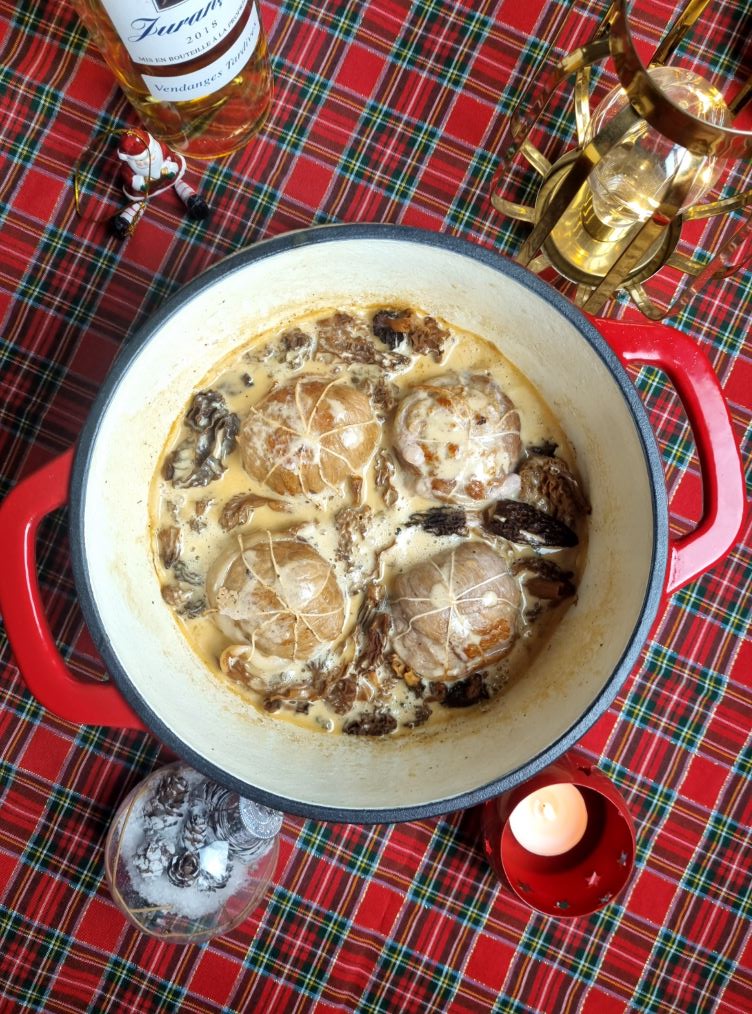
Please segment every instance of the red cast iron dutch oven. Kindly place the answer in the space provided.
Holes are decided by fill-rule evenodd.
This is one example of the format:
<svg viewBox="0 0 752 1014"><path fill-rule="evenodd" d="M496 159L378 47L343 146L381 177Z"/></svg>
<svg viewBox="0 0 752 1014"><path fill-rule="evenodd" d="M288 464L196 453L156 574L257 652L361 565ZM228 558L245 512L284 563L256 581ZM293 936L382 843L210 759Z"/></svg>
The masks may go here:
<svg viewBox="0 0 752 1014"><path fill-rule="evenodd" d="M733 545L744 516L741 464L718 381L694 342L674 330L646 323L592 322L542 280L487 250L444 235L380 225L342 225L302 231L258 244L221 262L171 299L125 346L98 397L76 448L22 481L5 501L0 521L4 566L0 580L0 600L8 633L23 676L42 705L71 722L149 729L190 763L218 781L281 810L321 818L365 823L413 819L475 804L525 780L572 746L616 697L669 594L717 562ZM213 681L185 641L161 595L153 564L147 507L149 485L171 425L216 362L260 331L284 326L300 312L371 304L409 304L492 340L533 383L569 435L592 507L586 565L577 599L527 673L483 711L468 709L437 730L421 728L406 736L376 740L309 732L254 710ZM690 420L703 471L704 513L697 529L678 540L671 539L662 463L648 420L623 365L629 361L661 367L671 378ZM57 652L45 617L35 570L35 535L41 518L66 502L69 506L70 540L76 585L87 624L113 680L106 685L74 678Z"/></svg>

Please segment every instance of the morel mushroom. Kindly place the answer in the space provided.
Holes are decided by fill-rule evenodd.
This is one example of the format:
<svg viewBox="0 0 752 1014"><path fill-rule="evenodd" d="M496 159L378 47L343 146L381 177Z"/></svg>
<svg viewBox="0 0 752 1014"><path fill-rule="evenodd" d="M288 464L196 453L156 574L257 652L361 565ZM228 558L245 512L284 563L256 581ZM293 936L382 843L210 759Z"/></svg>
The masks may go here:
<svg viewBox="0 0 752 1014"><path fill-rule="evenodd" d="M180 528L176 526L171 526L159 529L157 533L157 540L160 559L164 567L169 570L179 559L182 551L182 534Z"/></svg>
<svg viewBox="0 0 752 1014"><path fill-rule="evenodd" d="M298 370L313 354L315 347L315 342L312 335L307 334L298 328L294 328L282 334L277 353L277 361L286 363L292 370Z"/></svg>
<svg viewBox="0 0 752 1014"><path fill-rule="evenodd" d="M210 389L197 392L185 417L186 426L197 436L181 443L168 457L163 468L163 475L177 488L189 488L208 485L223 474L226 468L225 459L234 449L240 421L235 414L230 412L221 393Z"/></svg>
<svg viewBox="0 0 752 1014"><path fill-rule="evenodd" d="M340 361L346 363L356 363L368 366L377 366L388 374L401 369L409 364L409 358L395 351L385 351L376 347L363 323L349 314L338 312L330 317L319 319L316 323L317 339L316 358L324 362Z"/></svg>
<svg viewBox="0 0 752 1014"><path fill-rule="evenodd" d="M289 534L268 532L240 536L237 543L212 564L207 579L207 591L215 622L227 636L250 647L246 665L262 671L270 667L270 660L308 660L323 647L331 644L342 632L345 617L343 596L331 567L311 546Z"/></svg>
<svg viewBox="0 0 752 1014"><path fill-rule="evenodd" d="M348 735L363 736L382 736L393 732L397 727L397 720L392 714L383 710L378 710L371 712L364 712L357 718L351 719L343 725L343 732Z"/></svg>
<svg viewBox="0 0 752 1014"><path fill-rule="evenodd" d="M445 688L445 692L440 696L440 702L443 707L456 709L470 707L489 698L489 692L484 680L483 673L477 672Z"/></svg>
<svg viewBox="0 0 752 1014"><path fill-rule="evenodd" d="M395 350L405 339L411 322L411 311L407 311L382 309L376 312L372 319L372 328L374 335L391 349Z"/></svg>
<svg viewBox="0 0 752 1014"><path fill-rule="evenodd" d="M368 528L372 518L373 513L368 503L358 507L350 506L342 507L334 517L334 522L338 535L337 546L335 552L336 559L346 563L348 574L355 569L355 556L357 545L367 537Z"/></svg>
<svg viewBox="0 0 752 1014"><path fill-rule="evenodd" d="M395 447L408 473L413 477L416 491L427 498L460 503L485 501L501 494L508 475L516 467L521 451L519 415L495 381L485 375L448 373L440 378L413 388L400 404L394 422Z"/></svg>
<svg viewBox="0 0 752 1014"><path fill-rule="evenodd" d="M392 349L396 348L405 340L417 354L430 354L435 361L439 362L443 354L446 340L449 336L449 332L440 326L435 319L429 316L422 318L410 309L400 310L384 310L376 311L372 320L372 330L377 337Z"/></svg>
<svg viewBox="0 0 752 1014"><path fill-rule="evenodd" d="M487 530L512 542L537 547L552 547L571 548L578 544L578 536L569 526L527 503L513 500L500 500L493 506L486 520Z"/></svg>
<svg viewBox="0 0 752 1014"><path fill-rule="evenodd" d="M576 595L577 591L573 578L573 572L569 570L563 570L555 561L539 556L519 558L512 567L513 572L521 578L525 590L529 596L556 604Z"/></svg>
<svg viewBox="0 0 752 1014"><path fill-rule="evenodd" d="M375 450L380 431L367 395L343 381L315 376L303 376L273 390L250 410L242 424L238 440L244 466L249 475L281 495L318 494L327 489L339 491L350 477L362 474Z"/></svg>
<svg viewBox="0 0 752 1014"><path fill-rule="evenodd" d="M465 542L414 567L396 578L391 598L395 632L393 643L396 651L421 677L435 681L452 681L465 676L482 666L498 660L510 650L515 639L521 595L518 583L510 574L505 560L485 543Z"/></svg>
<svg viewBox="0 0 752 1014"><path fill-rule="evenodd" d="M382 448L375 457L374 478L376 486L386 507L393 507L399 499L399 492L394 483L395 471L395 465L388 451Z"/></svg>
<svg viewBox="0 0 752 1014"><path fill-rule="evenodd" d="M247 524L251 520L256 509L262 507L268 507L274 511L283 512L289 511L290 507L286 502L248 492L235 495L226 503L220 514L219 522L224 531L229 531L238 526Z"/></svg>
<svg viewBox="0 0 752 1014"><path fill-rule="evenodd" d="M460 507L445 506L430 508L426 511L413 513L406 522L407 526L419 526L428 533L438 536L449 536L453 535L468 536L467 515L464 509Z"/></svg>
<svg viewBox="0 0 752 1014"><path fill-rule="evenodd" d="M527 458L519 468L521 484L519 498L534 507L550 515L574 530L579 519L590 512L590 508L582 493L578 483L566 464L561 458L547 455L535 455Z"/></svg>

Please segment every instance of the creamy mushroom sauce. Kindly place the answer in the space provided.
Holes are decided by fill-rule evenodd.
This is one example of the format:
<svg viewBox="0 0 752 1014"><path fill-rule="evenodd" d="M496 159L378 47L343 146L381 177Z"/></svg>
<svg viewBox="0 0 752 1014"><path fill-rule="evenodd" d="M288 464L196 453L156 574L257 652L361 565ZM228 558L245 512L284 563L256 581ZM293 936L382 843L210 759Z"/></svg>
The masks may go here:
<svg viewBox="0 0 752 1014"><path fill-rule="evenodd" d="M492 343L440 321L435 336L418 351L397 332L388 345L374 335L373 318L379 307L340 307L296 320L289 328L251 337L207 376L200 390L221 394L238 430L267 394L301 376L348 382L368 394L379 428L377 447L360 476L313 496L281 494L247 473L234 432L212 430L215 452L224 433L231 451L208 460L197 480L207 484L185 486L197 432L182 417L175 421L149 494L155 569L165 598L184 634L213 677L263 711L319 732L396 733L457 718L457 708L485 706L512 679L520 676L571 602L585 556L586 524L583 515L575 520L579 544L573 548L543 548L506 540L482 522L494 503L459 496L468 523L457 526L457 508L422 494L432 492L395 453L393 427L399 407L417 386L449 376L493 378L518 414L522 461L541 446L577 476L574 449L533 387ZM229 648L238 641L221 630L205 584L213 562L244 542L286 532L314 548L333 569L343 597L343 620L339 637L307 659L275 658L257 654L247 666L250 649ZM418 565L469 542L491 547L508 565L520 590L511 646L502 646L500 658L481 656L477 671L431 679L413 670L409 651L403 660L395 650L397 636L388 599L397 579ZM562 599L539 598L533 591L552 576L539 570L556 563L568 587ZM450 519L449 534L436 534L410 519L438 507ZM338 330L376 349L375 363L354 362L348 340L337 346ZM491 495L518 496L520 481L499 482L496 478ZM363 630L377 616L376 660ZM434 324L421 310L389 309L399 325L400 313ZM250 493L256 496L232 516L227 502ZM312 686L328 686L328 698L316 700Z"/></svg>

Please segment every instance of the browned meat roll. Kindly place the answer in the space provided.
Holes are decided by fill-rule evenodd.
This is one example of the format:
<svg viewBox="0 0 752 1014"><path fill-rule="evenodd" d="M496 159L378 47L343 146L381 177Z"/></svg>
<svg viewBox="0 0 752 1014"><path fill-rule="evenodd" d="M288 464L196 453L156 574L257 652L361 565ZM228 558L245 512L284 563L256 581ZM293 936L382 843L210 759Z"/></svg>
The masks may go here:
<svg viewBox="0 0 752 1014"><path fill-rule="evenodd" d="M401 658L419 675L429 680L452 681L500 658L510 650L515 639L521 595L518 583L509 573L505 560L485 543L464 541L459 546L439 554L397 577L391 598L391 606L394 623L394 647Z"/></svg>
<svg viewBox="0 0 752 1014"><path fill-rule="evenodd" d="M401 403L394 421L395 447L404 466L414 480L416 491L423 496L457 503L484 501L498 495L508 474L514 470L521 453L519 414L495 381L485 375L449 373L437 379L413 388Z"/></svg>
<svg viewBox="0 0 752 1014"><path fill-rule="evenodd" d="M336 640L342 631L345 617L344 600L332 568L311 546L287 534L258 533L243 536L211 565L207 579L207 597L215 612L213 618L222 631L236 642L251 645L250 660L263 667L263 657L305 661Z"/></svg>
<svg viewBox="0 0 752 1014"><path fill-rule="evenodd" d="M238 441L244 466L248 474L281 495L318 494L327 489L338 491L350 476L360 476L373 454L380 435L380 427L375 418L367 395L345 382L330 378L309 376L298 378L273 390L249 411L241 426Z"/></svg>

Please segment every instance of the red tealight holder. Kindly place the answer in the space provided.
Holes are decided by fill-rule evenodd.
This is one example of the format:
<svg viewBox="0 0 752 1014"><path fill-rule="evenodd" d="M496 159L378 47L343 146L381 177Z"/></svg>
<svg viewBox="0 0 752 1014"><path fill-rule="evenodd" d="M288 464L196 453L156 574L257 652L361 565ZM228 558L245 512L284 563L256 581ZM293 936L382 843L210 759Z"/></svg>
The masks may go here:
<svg viewBox="0 0 752 1014"><path fill-rule="evenodd" d="M589 764L566 755L521 785L487 802L482 811L482 844L487 860L498 877L520 900L543 914L567 918L590 914L608 905L628 883L634 866L635 846L634 824L623 798L611 781L601 772ZM543 856L528 852L515 838L509 825L509 816L521 800L544 787L560 783L571 783L582 793L587 811L587 826L583 837L573 848L557 856Z"/></svg>

